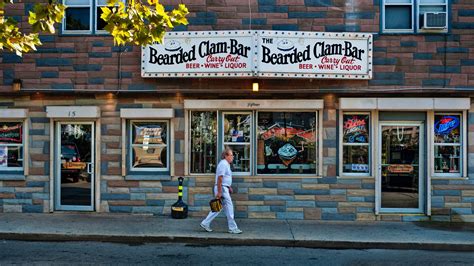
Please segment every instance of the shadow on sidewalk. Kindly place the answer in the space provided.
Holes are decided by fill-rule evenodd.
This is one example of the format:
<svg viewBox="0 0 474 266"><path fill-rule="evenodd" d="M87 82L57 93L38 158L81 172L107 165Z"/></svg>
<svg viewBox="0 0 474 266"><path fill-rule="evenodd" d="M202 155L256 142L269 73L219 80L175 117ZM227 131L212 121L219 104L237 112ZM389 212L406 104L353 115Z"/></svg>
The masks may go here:
<svg viewBox="0 0 474 266"><path fill-rule="evenodd" d="M462 231L469 231L474 233L474 224L470 223L460 222L429 222L423 221L425 222L413 222L413 224L421 228L434 229L434 230L447 231L457 232Z"/></svg>

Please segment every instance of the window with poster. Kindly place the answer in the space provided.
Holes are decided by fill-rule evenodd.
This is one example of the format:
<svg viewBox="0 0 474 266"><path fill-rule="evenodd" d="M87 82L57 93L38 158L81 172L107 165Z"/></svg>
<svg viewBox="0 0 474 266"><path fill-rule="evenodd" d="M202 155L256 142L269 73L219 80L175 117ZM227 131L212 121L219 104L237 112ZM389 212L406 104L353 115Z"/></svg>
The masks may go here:
<svg viewBox="0 0 474 266"><path fill-rule="evenodd" d="M24 145L23 140L24 136L23 129L23 122L7 122L3 121L5 122L0 122L0 171L5 170L9 171L14 170L23 170L23 149Z"/></svg>
<svg viewBox="0 0 474 266"><path fill-rule="evenodd" d="M360 112L344 112L342 116L342 175L349 176L370 176L370 125L370 113Z"/></svg>
<svg viewBox="0 0 474 266"><path fill-rule="evenodd" d="M220 153L224 147L230 147L234 153L234 161L230 164L234 175L313 175L318 175L319 134L318 111L295 111L289 112L267 111L218 111L190 110L188 114L189 166L188 170L190 174L215 174L216 165L220 160Z"/></svg>
<svg viewBox="0 0 474 266"><path fill-rule="evenodd" d="M463 138L462 134L463 130L463 119L461 113L435 113L434 118L434 150L433 148L434 158L433 169L434 176L443 177L458 177L462 175L463 153Z"/></svg>
<svg viewBox="0 0 474 266"><path fill-rule="evenodd" d="M129 163L131 171L160 171L164 172L169 170L169 121L142 121L132 120L130 123L130 153L130 161Z"/></svg>
<svg viewBox="0 0 474 266"><path fill-rule="evenodd" d="M315 175L317 171L317 112L263 112L258 112L257 127L257 159L256 164L257 174L310 174Z"/></svg>

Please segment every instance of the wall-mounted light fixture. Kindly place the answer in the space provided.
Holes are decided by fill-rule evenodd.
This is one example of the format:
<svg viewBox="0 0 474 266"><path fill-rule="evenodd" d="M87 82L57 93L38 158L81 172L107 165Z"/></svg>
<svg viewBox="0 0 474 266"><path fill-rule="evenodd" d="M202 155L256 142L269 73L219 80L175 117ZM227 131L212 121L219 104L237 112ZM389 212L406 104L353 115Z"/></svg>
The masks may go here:
<svg viewBox="0 0 474 266"><path fill-rule="evenodd" d="M252 91L254 92L258 92L259 90L259 84L257 80L254 80L252 83Z"/></svg>
<svg viewBox="0 0 474 266"><path fill-rule="evenodd" d="M21 79L14 79L12 85L13 91L20 91L22 84L22 83Z"/></svg>

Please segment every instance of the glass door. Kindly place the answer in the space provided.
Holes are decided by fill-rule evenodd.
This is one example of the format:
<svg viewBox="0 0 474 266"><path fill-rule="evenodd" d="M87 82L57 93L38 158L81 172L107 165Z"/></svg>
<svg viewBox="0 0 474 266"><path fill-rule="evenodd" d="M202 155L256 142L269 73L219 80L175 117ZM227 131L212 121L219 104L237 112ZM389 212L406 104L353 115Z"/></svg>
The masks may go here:
<svg viewBox="0 0 474 266"><path fill-rule="evenodd" d="M424 175L423 160L421 154L423 147L423 127L421 122L386 122L380 124L379 137L379 188L379 204L381 212L412 213L422 213L424 209Z"/></svg>
<svg viewBox="0 0 474 266"><path fill-rule="evenodd" d="M95 156L94 133L94 122L58 122L56 125L56 146L55 158L56 174L56 181L55 194L56 192L55 207L56 210L73 210L94 211L94 165Z"/></svg>

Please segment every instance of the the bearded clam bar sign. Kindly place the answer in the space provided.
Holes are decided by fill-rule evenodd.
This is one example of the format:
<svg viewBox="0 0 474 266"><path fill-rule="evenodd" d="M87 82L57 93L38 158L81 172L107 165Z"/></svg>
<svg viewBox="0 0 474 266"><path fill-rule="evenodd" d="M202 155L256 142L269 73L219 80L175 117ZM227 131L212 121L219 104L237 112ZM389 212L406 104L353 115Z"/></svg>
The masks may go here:
<svg viewBox="0 0 474 266"><path fill-rule="evenodd" d="M372 79L372 35L367 33L288 32L282 31L214 31L210 32L185 32L167 33L163 43L142 47L142 77L258 77L285 78L289 77L300 78L360 79Z"/></svg>

